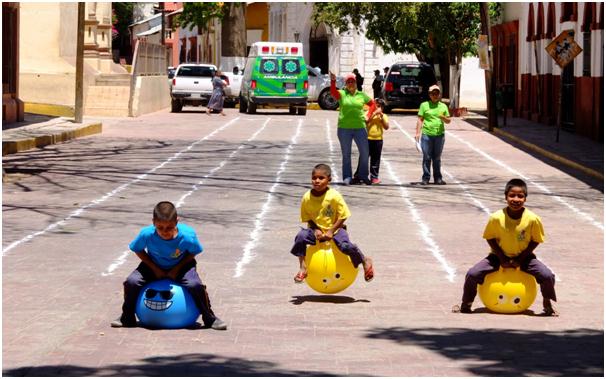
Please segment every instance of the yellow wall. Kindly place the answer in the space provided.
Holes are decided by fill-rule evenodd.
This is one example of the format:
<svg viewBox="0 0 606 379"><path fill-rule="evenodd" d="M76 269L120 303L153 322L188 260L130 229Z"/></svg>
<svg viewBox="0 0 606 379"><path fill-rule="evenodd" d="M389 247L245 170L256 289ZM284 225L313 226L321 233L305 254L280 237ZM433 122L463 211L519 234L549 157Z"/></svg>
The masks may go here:
<svg viewBox="0 0 606 379"><path fill-rule="evenodd" d="M268 7L267 3L263 2L254 2L256 3L249 4L246 9L246 29L262 29L262 40L267 42L268 38Z"/></svg>

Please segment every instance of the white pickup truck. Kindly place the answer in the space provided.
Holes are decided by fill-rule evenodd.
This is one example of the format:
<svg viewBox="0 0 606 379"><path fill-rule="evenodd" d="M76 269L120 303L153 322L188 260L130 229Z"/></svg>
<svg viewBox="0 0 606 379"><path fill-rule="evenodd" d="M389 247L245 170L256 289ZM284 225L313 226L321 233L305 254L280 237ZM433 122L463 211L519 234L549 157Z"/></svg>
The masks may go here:
<svg viewBox="0 0 606 379"><path fill-rule="evenodd" d="M172 81L171 92L171 112L180 112L184 105L190 105L197 106L207 103L212 93L212 80L216 71L216 66L208 64L182 64L177 67Z"/></svg>
<svg viewBox="0 0 606 379"><path fill-rule="evenodd" d="M209 64L181 64L175 70L171 85L171 112L181 112L183 105L191 105L195 106L207 104L208 101L212 94L212 80L217 70L216 66ZM225 107L233 107L237 103L242 75L235 75L231 73L223 73L220 78L226 82L225 93Z"/></svg>
<svg viewBox="0 0 606 379"><path fill-rule="evenodd" d="M322 74L320 68L308 66L309 85L308 94L308 100L310 101L317 102L322 109L327 110L336 110L338 107L338 102L330 93L330 78L328 74ZM339 76L336 81L336 87L340 89L344 87L344 81L343 77Z"/></svg>

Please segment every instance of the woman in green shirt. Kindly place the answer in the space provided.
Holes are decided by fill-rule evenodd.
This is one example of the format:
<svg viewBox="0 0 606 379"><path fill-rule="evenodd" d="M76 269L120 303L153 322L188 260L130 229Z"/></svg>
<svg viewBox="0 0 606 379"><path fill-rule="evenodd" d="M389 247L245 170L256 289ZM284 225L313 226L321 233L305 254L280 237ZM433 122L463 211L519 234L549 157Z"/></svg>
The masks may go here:
<svg viewBox="0 0 606 379"><path fill-rule="evenodd" d="M445 140L445 129L444 124L449 124L451 120L447 106L440 101L440 88L436 85L431 85L429 89L430 100L422 103L419 108L415 139L420 143L423 154L423 166L422 185L429 185L431 164L433 163L433 169L434 183L440 185L447 184L442 180L441 167L441 156Z"/></svg>
<svg viewBox="0 0 606 379"><path fill-rule="evenodd" d="M375 108L375 102L365 93L357 90L355 74L350 73L345 75L345 90L337 90L336 85L336 77L334 73L330 72L331 85L331 95L339 101L339 116L337 133L341 148L342 156L342 176L344 185L364 183L370 186L369 171L369 153L368 138L364 113L363 108L365 104L369 106L372 112ZM359 154L358 166L356 171L357 177L352 177L351 157L352 139L356 144Z"/></svg>

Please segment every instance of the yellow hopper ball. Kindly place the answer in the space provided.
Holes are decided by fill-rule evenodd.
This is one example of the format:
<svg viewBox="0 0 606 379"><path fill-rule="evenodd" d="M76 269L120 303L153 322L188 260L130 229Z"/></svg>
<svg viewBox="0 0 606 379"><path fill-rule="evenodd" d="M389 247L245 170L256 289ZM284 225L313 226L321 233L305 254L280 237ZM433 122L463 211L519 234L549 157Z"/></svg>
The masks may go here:
<svg viewBox="0 0 606 379"><path fill-rule="evenodd" d="M324 242L317 242L316 245L308 245L305 258L308 275L306 279L307 284L313 289L321 293L332 294L340 292L350 286L355 280L359 270L353 266L350 257L341 252L333 241L331 240Z"/></svg>
<svg viewBox="0 0 606 379"><path fill-rule="evenodd" d="M505 268L501 267L498 271L486 275L484 283L478 286L478 290L480 298L486 307L494 312L511 314L523 312L530 307L536 298L537 290L536 282L533 276L516 268Z"/></svg>

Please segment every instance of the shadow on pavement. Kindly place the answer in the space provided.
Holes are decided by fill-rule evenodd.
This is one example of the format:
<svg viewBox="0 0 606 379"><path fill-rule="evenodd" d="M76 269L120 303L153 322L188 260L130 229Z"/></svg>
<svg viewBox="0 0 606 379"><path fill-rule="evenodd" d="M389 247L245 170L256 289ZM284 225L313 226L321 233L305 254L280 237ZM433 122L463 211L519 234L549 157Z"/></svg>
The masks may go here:
<svg viewBox="0 0 606 379"><path fill-rule="evenodd" d="M403 328L397 327L375 329L368 332L366 338L390 340L401 345L417 345L456 361L469 361L465 368L474 375L485 376L595 376L602 377L604 373L604 330L581 329L558 331L537 331L506 329L494 329L476 330L457 328Z"/></svg>
<svg viewBox="0 0 606 379"><path fill-rule="evenodd" d="M153 357L149 357L129 365L110 365L99 367L88 367L72 365L64 365L25 367L3 370L3 376L135 376L139 377L160 376L182 377L205 376L310 376L338 376L327 372L290 370L278 368L276 363L265 361L252 361L245 359L225 357L209 354L185 354L187 355Z"/></svg>
<svg viewBox="0 0 606 379"><path fill-rule="evenodd" d="M359 302L364 302L368 303L371 301L364 299L355 299L351 297L346 296L334 295L308 295L304 296L293 296L293 300L289 301L295 305L300 305L306 302L325 303L343 304Z"/></svg>
<svg viewBox="0 0 606 379"><path fill-rule="evenodd" d="M47 122L51 120L61 118L58 116L51 116L28 113L24 113L24 120L19 122L5 123L3 122L2 126L2 130L6 130L15 128L22 127L29 125Z"/></svg>

